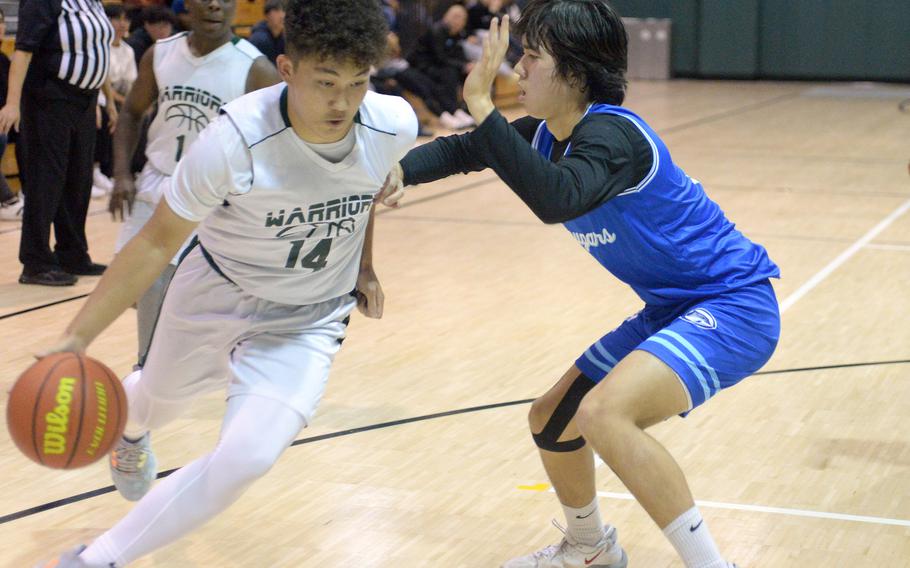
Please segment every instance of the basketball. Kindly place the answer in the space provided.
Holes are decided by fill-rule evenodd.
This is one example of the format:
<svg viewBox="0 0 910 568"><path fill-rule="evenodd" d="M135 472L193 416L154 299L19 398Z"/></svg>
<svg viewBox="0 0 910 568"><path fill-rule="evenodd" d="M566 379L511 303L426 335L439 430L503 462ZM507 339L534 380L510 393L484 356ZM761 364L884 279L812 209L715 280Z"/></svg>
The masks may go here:
<svg viewBox="0 0 910 568"><path fill-rule="evenodd" d="M119 379L107 366L85 355L73 353L55 353L38 361L21 374L10 392L7 408L7 423L11 437L21 452L34 461L51 468L68 469L83 467L96 461L109 452L124 430L127 416L126 396Z"/></svg>

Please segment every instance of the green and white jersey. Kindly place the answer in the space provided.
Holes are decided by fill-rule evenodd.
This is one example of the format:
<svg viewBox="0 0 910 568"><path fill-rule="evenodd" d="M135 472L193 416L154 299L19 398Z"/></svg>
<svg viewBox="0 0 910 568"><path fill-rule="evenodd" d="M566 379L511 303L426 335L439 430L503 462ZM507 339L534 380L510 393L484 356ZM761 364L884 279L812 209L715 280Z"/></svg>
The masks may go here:
<svg viewBox="0 0 910 568"><path fill-rule="evenodd" d="M154 47L154 73L158 89L157 112L149 128L146 154L151 165L164 175L172 175L179 160L194 142L202 131L217 115L223 105L245 94L247 78L253 62L262 55L252 44L240 38L236 38L202 57L193 56L188 44L188 33L184 32L157 42Z"/></svg>
<svg viewBox="0 0 910 568"><path fill-rule="evenodd" d="M326 159L294 133L287 112L287 87L283 83L245 95L225 106L223 115L212 122L179 165L165 191L165 199L174 212L187 220L202 221L197 230L200 242L224 275L250 294L278 303L302 305L320 302L349 293L356 284L366 228L373 199L391 169L415 143L418 125L414 111L404 99L368 92L353 122L353 149L338 162Z"/></svg>

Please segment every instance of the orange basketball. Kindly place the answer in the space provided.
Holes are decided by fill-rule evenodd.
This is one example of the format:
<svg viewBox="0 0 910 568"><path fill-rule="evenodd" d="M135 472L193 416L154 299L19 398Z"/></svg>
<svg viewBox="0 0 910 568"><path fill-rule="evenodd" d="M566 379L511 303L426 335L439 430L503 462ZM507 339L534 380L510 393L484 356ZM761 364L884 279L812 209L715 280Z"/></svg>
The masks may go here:
<svg viewBox="0 0 910 568"><path fill-rule="evenodd" d="M26 370L17 380L10 392L7 408L7 423L12 439L25 455L38 463L52 468L73 469L93 463L109 452L124 430L127 414L126 396L119 379L107 366L85 355L73 353L56 353L41 359Z"/></svg>

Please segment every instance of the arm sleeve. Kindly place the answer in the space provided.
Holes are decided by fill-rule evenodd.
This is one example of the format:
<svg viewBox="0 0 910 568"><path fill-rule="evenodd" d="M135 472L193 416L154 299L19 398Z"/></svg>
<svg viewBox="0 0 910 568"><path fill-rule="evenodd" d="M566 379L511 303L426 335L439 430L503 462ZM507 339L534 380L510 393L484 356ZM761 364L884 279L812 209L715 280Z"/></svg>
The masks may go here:
<svg viewBox="0 0 910 568"><path fill-rule="evenodd" d="M476 158L480 156L544 223L560 223L582 215L637 183L638 162L647 159L650 166L651 156L637 158L628 131L616 123L623 118L610 116L587 117L577 126L571 137L572 151L555 164L543 156L505 120L498 111L494 111L471 135L471 143L468 151Z"/></svg>
<svg viewBox="0 0 910 568"><path fill-rule="evenodd" d="M53 0L21 0L18 15L18 25L14 49L30 53L33 53L39 49L51 28L56 26L60 3ZM57 13L55 14L54 7L56 3Z"/></svg>
<svg viewBox="0 0 910 568"><path fill-rule="evenodd" d="M164 196L172 210L181 217L190 221L200 222L216 207L220 206L229 195L249 192L252 182L252 159L245 142L227 115L221 115L206 128L178 164L170 183L165 189Z"/></svg>
<svg viewBox="0 0 910 568"><path fill-rule="evenodd" d="M475 157L471 139L474 133L437 138L410 151L401 161L405 185L413 185L430 182L456 174L483 170L488 166L484 161ZM529 117L523 117L512 123L519 136L529 142L532 138L540 120Z"/></svg>

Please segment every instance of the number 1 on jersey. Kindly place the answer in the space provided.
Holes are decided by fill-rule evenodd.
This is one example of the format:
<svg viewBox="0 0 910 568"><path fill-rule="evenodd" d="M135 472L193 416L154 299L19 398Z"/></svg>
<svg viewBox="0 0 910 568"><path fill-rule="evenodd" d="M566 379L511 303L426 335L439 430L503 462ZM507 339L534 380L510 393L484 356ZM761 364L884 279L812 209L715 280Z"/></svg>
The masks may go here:
<svg viewBox="0 0 910 568"><path fill-rule="evenodd" d="M185 135L180 135L176 137L177 141L177 149L175 159L176 163L180 161L183 152L185 137Z"/></svg>

